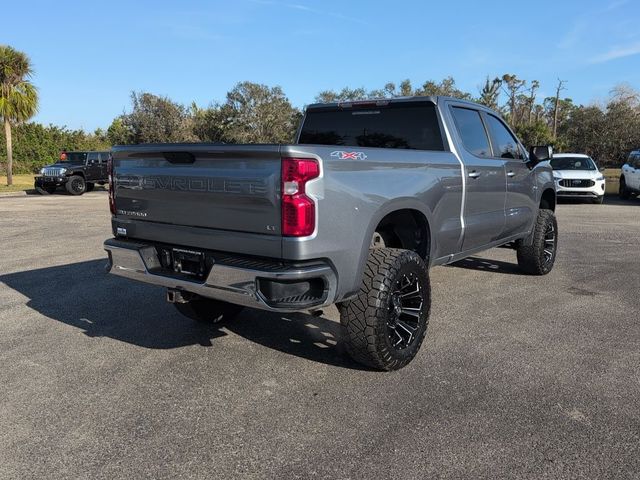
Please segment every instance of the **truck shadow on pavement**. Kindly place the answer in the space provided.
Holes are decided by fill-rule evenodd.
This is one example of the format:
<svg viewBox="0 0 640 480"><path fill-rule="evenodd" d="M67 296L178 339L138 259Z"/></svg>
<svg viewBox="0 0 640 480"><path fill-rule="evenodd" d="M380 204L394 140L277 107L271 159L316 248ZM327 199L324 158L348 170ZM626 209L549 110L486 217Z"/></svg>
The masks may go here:
<svg viewBox="0 0 640 480"><path fill-rule="evenodd" d="M361 370L366 368L352 361L343 350L340 340L340 324L329 319L298 313L285 315L250 309L246 309L235 319L221 326L200 324L180 315L171 305L165 302L163 289L123 279L105 273L104 268L106 261L102 259L1 275L0 281L28 299L26 305L44 316L82 330L88 337L106 337L145 348L156 349L170 349L193 345L214 346L217 338L226 336L229 331L265 347L310 360L331 365Z"/></svg>

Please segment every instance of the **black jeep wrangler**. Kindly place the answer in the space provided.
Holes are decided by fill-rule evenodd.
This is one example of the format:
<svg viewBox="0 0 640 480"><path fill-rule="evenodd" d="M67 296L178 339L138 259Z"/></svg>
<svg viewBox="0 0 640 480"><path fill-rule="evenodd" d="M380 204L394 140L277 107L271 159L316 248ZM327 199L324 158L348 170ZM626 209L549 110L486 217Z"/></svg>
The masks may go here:
<svg viewBox="0 0 640 480"><path fill-rule="evenodd" d="M73 195L81 195L92 190L96 184L103 185L108 182L107 162L110 152L86 151L74 151L70 152L62 152L57 163L43 167L40 172L41 176L35 177L35 189L42 194L52 194L58 186L64 185L67 191Z"/></svg>

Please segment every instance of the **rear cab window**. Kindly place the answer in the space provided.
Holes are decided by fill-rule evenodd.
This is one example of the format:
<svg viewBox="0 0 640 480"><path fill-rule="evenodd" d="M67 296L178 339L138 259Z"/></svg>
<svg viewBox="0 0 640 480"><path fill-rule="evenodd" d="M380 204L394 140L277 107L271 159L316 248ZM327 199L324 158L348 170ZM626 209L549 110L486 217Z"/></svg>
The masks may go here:
<svg viewBox="0 0 640 480"><path fill-rule="evenodd" d="M384 105L376 105L376 102L366 102L361 105L355 102L352 107L323 107L308 109L298 139L298 144L387 148L444 151L444 143L435 105L430 102L389 102Z"/></svg>

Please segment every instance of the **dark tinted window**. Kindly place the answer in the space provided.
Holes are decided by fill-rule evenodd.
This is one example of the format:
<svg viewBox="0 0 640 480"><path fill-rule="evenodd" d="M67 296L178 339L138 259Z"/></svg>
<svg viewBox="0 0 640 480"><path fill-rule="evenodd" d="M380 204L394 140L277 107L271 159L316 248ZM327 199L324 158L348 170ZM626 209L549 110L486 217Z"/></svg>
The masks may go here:
<svg viewBox="0 0 640 480"><path fill-rule="evenodd" d="M89 152L87 155L88 164L89 163L98 163L99 159L99 155L98 152Z"/></svg>
<svg viewBox="0 0 640 480"><path fill-rule="evenodd" d="M478 111L465 108L455 107L452 109L456 125L466 149L477 156L487 156L491 156L489 144L485 129Z"/></svg>
<svg viewBox="0 0 640 480"><path fill-rule="evenodd" d="M491 136L493 151L493 155L496 157L511 159L522 159L523 157L517 141L500 120L492 115L486 115L486 117Z"/></svg>
<svg viewBox="0 0 640 480"><path fill-rule="evenodd" d="M553 158L550 162L552 169L557 170L596 170L595 164L590 158L580 157L556 157L558 158Z"/></svg>
<svg viewBox="0 0 640 480"><path fill-rule="evenodd" d="M100 159L101 163L105 163L108 161L109 153L110 152L101 152L100 155Z"/></svg>
<svg viewBox="0 0 640 480"><path fill-rule="evenodd" d="M60 160L75 164L84 164L87 157L87 152L65 152L61 154Z"/></svg>
<svg viewBox="0 0 640 480"><path fill-rule="evenodd" d="M444 150L442 138L434 105L422 103L411 104L405 103L392 103L385 106L367 108L321 109L308 111L299 138L299 144L310 144L408 149L431 150Z"/></svg>

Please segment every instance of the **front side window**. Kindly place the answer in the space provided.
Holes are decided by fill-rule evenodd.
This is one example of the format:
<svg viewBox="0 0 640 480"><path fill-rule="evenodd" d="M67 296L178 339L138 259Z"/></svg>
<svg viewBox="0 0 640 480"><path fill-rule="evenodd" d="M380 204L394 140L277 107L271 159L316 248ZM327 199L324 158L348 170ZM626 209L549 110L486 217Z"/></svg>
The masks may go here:
<svg viewBox="0 0 640 480"><path fill-rule="evenodd" d="M63 152L60 157L60 162L68 162L71 164L84 164L87 157L87 152Z"/></svg>
<svg viewBox="0 0 640 480"><path fill-rule="evenodd" d="M89 152L87 155L87 160L89 164L97 163L99 159L99 156L97 152Z"/></svg>
<svg viewBox="0 0 640 480"><path fill-rule="evenodd" d="M487 136L482 120L478 111L466 108L458 107L453 107L452 110L456 126L466 149L475 155L483 157L490 157L491 153Z"/></svg>
<svg viewBox="0 0 640 480"><path fill-rule="evenodd" d="M491 138L493 150L493 156L495 157L507 159L522 159L523 156L517 141L502 122L495 116L488 114L486 116Z"/></svg>

